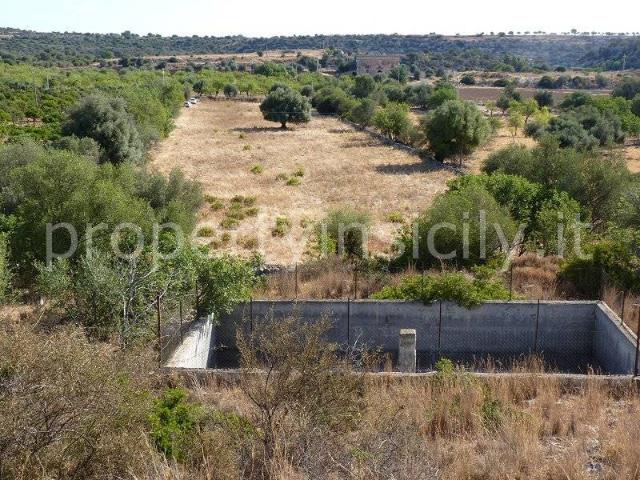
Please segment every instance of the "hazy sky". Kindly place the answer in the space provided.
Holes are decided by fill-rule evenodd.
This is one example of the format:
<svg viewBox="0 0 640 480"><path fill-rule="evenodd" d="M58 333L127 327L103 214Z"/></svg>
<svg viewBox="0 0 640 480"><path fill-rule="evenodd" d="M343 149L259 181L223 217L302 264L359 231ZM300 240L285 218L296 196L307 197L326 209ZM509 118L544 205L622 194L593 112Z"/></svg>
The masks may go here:
<svg viewBox="0 0 640 480"><path fill-rule="evenodd" d="M640 0L611 0L597 5L586 1L538 0L534 2L523 2L500 0L473 1L469 0L448 1L406 0L320 0L308 1L286 0L208 0L0 0L0 26L46 31L119 32L126 30L141 34L151 33L189 35L228 35L265 36L320 33L383 33L422 34L434 32L447 34L508 31L543 30L549 32L561 32L576 28L582 31L640 31Z"/></svg>

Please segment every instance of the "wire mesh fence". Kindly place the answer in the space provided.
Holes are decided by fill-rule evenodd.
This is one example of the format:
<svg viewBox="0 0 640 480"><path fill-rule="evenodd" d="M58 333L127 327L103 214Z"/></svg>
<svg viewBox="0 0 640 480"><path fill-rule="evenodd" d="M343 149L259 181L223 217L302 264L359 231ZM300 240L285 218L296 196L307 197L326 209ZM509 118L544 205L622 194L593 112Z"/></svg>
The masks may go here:
<svg viewBox="0 0 640 480"><path fill-rule="evenodd" d="M442 357L473 370L509 370L513 368L580 373L596 372L613 373L606 352L620 340L605 324L595 320L601 307L594 302L517 301L484 304L470 310L449 302L425 304L419 302L365 301L348 299L329 301L252 301L239 307L230 317L222 319L223 326L216 334L220 340L216 368L236 367L237 356L233 350L236 328L245 328L250 331L262 322L294 315L304 322L327 317L332 325L327 334L327 340L338 345L345 352L365 346L377 350L392 365L396 364L399 347L399 333L401 329L414 329L416 333L417 366L419 370L431 370Z"/></svg>

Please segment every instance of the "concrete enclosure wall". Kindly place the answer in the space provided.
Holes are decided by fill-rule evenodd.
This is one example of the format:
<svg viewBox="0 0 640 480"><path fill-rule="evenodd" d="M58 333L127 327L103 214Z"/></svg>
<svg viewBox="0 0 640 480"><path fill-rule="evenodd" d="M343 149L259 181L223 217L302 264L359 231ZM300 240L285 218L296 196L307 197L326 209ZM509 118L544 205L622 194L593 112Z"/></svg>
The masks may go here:
<svg viewBox="0 0 640 480"><path fill-rule="evenodd" d="M255 301L239 305L233 312L216 322L214 348L221 359L234 350L236 331L239 327L247 332L265 320L296 314L303 321L311 322L327 316L333 322L326 340L343 345L365 345L393 353L397 352L400 329L416 329L420 368L426 368L442 356L458 360L490 356L497 358L514 357L539 352L562 369L570 370L591 365L602 368L606 373L632 373L635 350L634 339L629 333L622 330L614 313L598 302L533 302L527 301L487 302L474 309L466 309L448 302L425 305L419 302L358 300L344 301Z"/></svg>
<svg viewBox="0 0 640 480"><path fill-rule="evenodd" d="M209 364L209 357L216 342L212 337L213 331L213 323L211 315L194 321L183 335L183 340L172 353L165 364L166 367L179 368L207 368Z"/></svg>

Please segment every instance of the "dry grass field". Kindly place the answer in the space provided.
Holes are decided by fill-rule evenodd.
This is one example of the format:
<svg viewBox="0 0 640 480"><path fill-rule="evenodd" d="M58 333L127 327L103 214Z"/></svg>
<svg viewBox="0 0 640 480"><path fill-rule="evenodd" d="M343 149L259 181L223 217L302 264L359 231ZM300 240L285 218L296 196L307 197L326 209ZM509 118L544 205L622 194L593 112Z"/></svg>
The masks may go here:
<svg viewBox="0 0 640 480"><path fill-rule="evenodd" d="M233 60L240 64L246 64L270 62L288 62L295 61L299 52L303 55L316 58L321 58L323 51L310 49L299 49L294 51L290 50L285 51L281 50L268 50L263 52L262 56L258 56L257 52L237 53L219 53L180 55L145 56L144 59L155 60L166 60L173 57L178 60L178 63L184 64L188 62L200 62L204 61L213 62L219 62L225 60Z"/></svg>
<svg viewBox="0 0 640 480"><path fill-rule="evenodd" d="M223 250L243 254L256 250L262 252L269 263L292 264L301 259L313 228L312 222L321 220L331 208L343 206L369 211L375 223L370 238L370 250L382 252L389 248L399 224L388 221L390 214L398 212L407 220L427 208L435 195L446 188L446 181L455 175L450 169L438 163L426 161L407 151L386 145L366 132L359 131L332 117L314 116L310 123L281 130L278 125L262 120L257 103L229 101L204 101L196 107L184 111L176 122L176 129L152 154L152 167L166 173L179 165L189 177L201 181L206 194L220 199L225 206L216 211L208 207L203 209L200 226L213 228L201 242L215 242ZM242 220L236 230L226 230L220 227L231 198L237 195L256 198L257 215ZM292 225L290 231L282 237L272 236L276 218L286 216ZM297 178L300 185L287 185L290 178ZM262 173L252 173L252 168L260 165ZM297 177L293 175L297 170L305 175Z"/></svg>

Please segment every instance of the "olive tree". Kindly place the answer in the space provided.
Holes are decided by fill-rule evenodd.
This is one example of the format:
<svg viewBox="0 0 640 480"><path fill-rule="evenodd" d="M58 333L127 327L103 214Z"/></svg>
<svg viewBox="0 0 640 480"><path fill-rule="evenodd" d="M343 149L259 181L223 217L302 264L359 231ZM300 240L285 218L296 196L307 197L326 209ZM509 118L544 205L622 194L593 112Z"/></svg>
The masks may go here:
<svg viewBox="0 0 640 480"><path fill-rule="evenodd" d="M426 116L423 122L424 133L437 160L442 161L451 157L457 157L461 166L463 156L470 154L489 137L491 130L489 123L476 106L469 102L451 99Z"/></svg>
<svg viewBox="0 0 640 480"><path fill-rule="evenodd" d="M310 121L310 104L307 98L303 96L299 93L289 88L278 88L268 94L268 95L261 104L260 109L265 120L281 123L281 128L286 129L288 123L305 123Z"/></svg>
<svg viewBox="0 0 640 480"><path fill-rule="evenodd" d="M97 142L101 149L100 162L110 162L115 164L128 161L136 163L141 161L143 157L143 145L133 117L128 113L124 100L117 98L109 98L99 95L91 95L83 99L74 107L70 110L67 120L62 129L64 135L74 135L80 138L86 137L91 138Z"/></svg>

